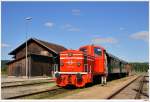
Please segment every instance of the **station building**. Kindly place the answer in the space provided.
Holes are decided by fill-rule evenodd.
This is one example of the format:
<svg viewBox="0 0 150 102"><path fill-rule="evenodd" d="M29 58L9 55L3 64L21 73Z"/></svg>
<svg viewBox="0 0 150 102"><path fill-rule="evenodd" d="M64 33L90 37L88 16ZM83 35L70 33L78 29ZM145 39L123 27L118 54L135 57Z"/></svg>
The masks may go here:
<svg viewBox="0 0 150 102"><path fill-rule="evenodd" d="M27 40L27 70L26 67L26 42L25 42L19 46L15 49L10 52L9 55L13 55L13 60L7 63L8 67L8 76L31 76L29 77L36 76L52 76L52 69L54 64L59 64L59 52L66 50L67 50L66 48L62 46L57 44L51 43L34 38L29 38L31 39ZM27 71L27 75L26 73Z"/></svg>

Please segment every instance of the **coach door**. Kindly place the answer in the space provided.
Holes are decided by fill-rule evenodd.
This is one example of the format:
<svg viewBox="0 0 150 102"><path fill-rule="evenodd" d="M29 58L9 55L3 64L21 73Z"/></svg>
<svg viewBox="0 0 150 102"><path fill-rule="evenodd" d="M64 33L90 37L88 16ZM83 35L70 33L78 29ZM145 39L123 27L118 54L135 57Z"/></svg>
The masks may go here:
<svg viewBox="0 0 150 102"><path fill-rule="evenodd" d="M95 61L95 65L94 69L95 67L95 72L99 73L103 73L104 71L104 59L103 61L104 57L103 59L103 53L102 49L98 47L94 47L94 51Z"/></svg>

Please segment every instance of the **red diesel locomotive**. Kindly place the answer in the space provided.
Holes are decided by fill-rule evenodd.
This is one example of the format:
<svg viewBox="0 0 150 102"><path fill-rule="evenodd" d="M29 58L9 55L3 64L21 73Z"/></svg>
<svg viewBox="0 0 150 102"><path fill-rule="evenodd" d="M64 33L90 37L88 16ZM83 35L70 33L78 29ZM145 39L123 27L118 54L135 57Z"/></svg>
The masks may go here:
<svg viewBox="0 0 150 102"><path fill-rule="evenodd" d="M85 46L81 47L77 50L67 50L60 53L60 62L59 71L55 70L55 74L57 86L64 87L68 85L73 85L77 87L83 87L88 83L92 83L95 81L101 81L102 84L105 84L108 76L121 74L126 75L130 72L129 71L127 67L127 62L124 61L110 54L108 54L104 48L100 46L90 45Z"/></svg>

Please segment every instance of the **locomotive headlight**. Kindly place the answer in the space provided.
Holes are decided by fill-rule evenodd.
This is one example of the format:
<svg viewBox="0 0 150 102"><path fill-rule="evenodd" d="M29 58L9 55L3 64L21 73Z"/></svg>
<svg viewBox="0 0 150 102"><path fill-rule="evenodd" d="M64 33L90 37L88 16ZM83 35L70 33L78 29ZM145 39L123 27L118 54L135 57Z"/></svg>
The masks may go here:
<svg viewBox="0 0 150 102"><path fill-rule="evenodd" d="M82 64L79 62L77 62L77 66L80 66Z"/></svg>
<svg viewBox="0 0 150 102"><path fill-rule="evenodd" d="M72 53L68 53L69 58L70 57L74 55Z"/></svg>

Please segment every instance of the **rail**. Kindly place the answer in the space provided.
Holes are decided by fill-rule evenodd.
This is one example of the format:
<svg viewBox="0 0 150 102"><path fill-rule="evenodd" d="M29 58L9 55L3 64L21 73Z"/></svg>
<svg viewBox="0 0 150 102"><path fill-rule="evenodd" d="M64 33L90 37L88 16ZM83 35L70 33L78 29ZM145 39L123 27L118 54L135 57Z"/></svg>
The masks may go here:
<svg viewBox="0 0 150 102"><path fill-rule="evenodd" d="M135 99L140 99L141 98L141 94L142 92L145 79L145 76L143 76L140 82L140 83L137 94L136 93Z"/></svg>
<svg viewBox="0 0 150 102"><path fill-rule="evenodd" d="M141 77L142 76L138 76L138 77L128 83L119 89L115 92L111 94L111 95L106 98L107 99L112 99L114 97L127 87L132 83L137 80L137 79Z"/></svg>
<svg viewBox="0 0 150 102"><path fill-rule="evenodd" d="M41 84L47 83L51 83L56 81L54 80L49 80L51 81L47 81L39 82L41 81L37 82L25 82L27 83L24 82L20 83L22 82L18 82L14 84L9 83L11 84L5 84L7 85L3 84L2 83L1 88L8 88L22 86L26 86L33 85L37 85L43 83Z"/></svg>
<svg viewBox="0 0 150 102"><path fill-rule="evenodd" d="M16 99L25 97L29 96L43 93L48 92L53 92L58 90L63 88L61 88L55 87L57 88L47 89L40 91L30 93L19 95L6 98L4 99Z"/></svg>

